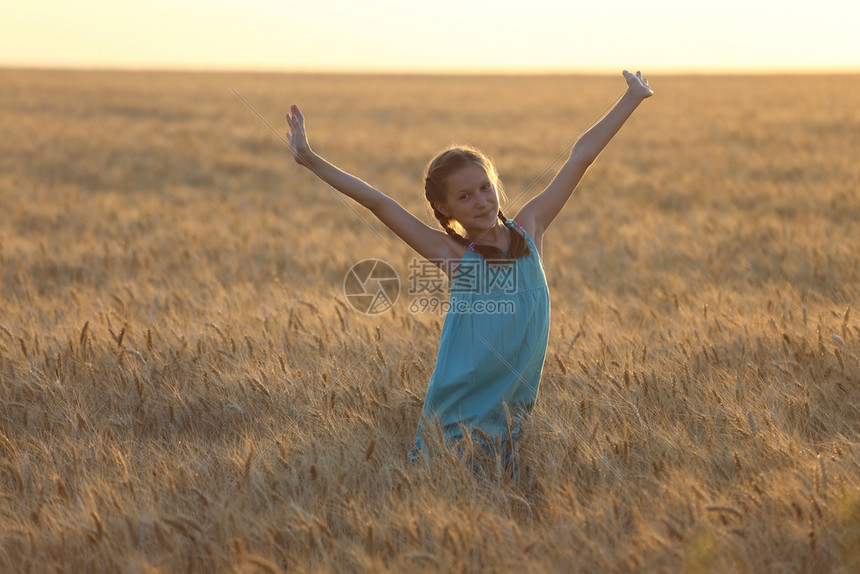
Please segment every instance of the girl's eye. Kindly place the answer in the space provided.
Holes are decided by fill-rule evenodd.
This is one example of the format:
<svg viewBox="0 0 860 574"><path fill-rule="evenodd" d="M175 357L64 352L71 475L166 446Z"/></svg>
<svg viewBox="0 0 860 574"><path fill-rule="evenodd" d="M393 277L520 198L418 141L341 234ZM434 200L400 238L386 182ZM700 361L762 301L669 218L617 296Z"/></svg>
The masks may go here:
<svg viewBox="0 0 860 574"><path fill-rule="evenodd" d="M465 195L461 196L461 199L467 199L469 198L471 194L463 194Z"/></svg>

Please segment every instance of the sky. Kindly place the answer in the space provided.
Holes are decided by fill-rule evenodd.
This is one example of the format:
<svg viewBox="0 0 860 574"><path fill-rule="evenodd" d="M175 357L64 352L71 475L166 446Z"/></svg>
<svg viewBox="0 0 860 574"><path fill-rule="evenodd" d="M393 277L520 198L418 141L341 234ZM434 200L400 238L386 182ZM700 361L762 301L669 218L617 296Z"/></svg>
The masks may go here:
<svg viewBox="0 0 860 574"><path fill-rule="evenodd" d="M616 72L627 67L651 72L780 71L860 71L860 0L724 0L716 1L676 0L564 2L541 0L429 0L421 3L408 0L152 0L145 2L106 0L34 0L13 2L0 0L0 66L33 67L282 70L289 71Z"/></svg>

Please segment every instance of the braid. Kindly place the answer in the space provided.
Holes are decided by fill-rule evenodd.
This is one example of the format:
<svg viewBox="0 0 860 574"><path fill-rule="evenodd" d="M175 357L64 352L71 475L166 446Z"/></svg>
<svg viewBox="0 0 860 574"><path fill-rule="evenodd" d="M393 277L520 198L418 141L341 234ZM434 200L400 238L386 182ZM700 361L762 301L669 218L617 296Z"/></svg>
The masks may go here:
<svg viewBox="0 0 860 574"><path fill-rule="evenodd" d="M530 255L531 250L528 244L522 235L511 228L508 229L511 240L510 245L505 257L509 259L515 259L521 257ZM498 214L503 223L507 221L507 220L500 208Z"/></svg>
<svg viewBox="0 0 860 574"><path fill-rule="evenodd" d="M425 196L432 208L435 217L441 226L448 235L460 243L467 246L471 243L467 239L459 234L451 227L449 218L436 208L434 200L437 195L437 188L429 175L425 180Z"/></svg>

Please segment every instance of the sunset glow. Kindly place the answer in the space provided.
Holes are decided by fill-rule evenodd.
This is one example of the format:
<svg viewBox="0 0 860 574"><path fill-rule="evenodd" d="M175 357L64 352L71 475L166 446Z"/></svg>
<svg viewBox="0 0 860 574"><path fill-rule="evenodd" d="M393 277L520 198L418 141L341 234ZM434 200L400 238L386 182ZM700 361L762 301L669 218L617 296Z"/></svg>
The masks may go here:
<svg viewBox="0 0 860 574"><path fill-rule="evenodd" d="M704 4L678 0L597 2L585 7L541 0L528 3L444 0L419 4L391 0L294 2L219 0L152 1L127 4L96 0L69 3L51 0L19 4L5 10L0 29L0 66L240 69L335 71L609 71L637 66L650 71L860 71L860 40L855 28L860 18L860 3L848 0L824 0L813 3L728 1Z"/></svg>

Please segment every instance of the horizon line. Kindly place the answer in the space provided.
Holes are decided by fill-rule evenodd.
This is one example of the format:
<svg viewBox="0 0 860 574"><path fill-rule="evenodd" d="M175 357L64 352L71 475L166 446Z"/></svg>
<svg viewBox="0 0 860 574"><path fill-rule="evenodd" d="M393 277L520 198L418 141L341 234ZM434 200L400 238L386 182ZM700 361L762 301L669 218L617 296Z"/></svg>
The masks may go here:
<svg viewBox="0 0 860 574"><path fill-rule="evenodd" d="M332 75L447 75L451 76L470 75L593 75L606 76L620 74L622 69L617 70L606 67L485 67L451 68L442 66L410 68L391 66L369 67L326 66L314 67L305 66L207 65L163 64L108 64L20 63L0 62L0 70L37 71L114 72L183 73L238 73ZM645 70L648 75L841 75L860 74L860 65L854 66L813 66L782 67L778 66L746 67L715 66L698 68L661 66Z"/></svg>

